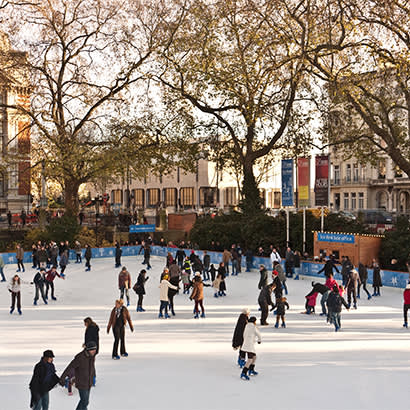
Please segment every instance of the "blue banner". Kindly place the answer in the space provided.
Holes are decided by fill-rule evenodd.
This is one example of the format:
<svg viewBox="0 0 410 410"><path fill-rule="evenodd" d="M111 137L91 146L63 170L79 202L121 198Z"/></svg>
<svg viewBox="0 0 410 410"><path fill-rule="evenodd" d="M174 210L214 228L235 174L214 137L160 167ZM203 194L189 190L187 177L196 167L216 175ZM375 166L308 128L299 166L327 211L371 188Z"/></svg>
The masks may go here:
<svg viewBox="0 0 410 410"><path fill-rule="evenodd" d="M318 241L327 242L349 243L351 244L355 243L355 235L349 234L338 233L334 233L318 232L317 236L318 240Z"/></svg>
<svg viewBox="0 0 410 410"><path fill-rule="evenodd" d="M155 224L143 224L139 225L130 225L129 228L129 232L132 233L152 232L155 232Z"/></svg>
<svg viewBox="0 0 410 410"><path fill-rule="evenodd" d="M294 170L293 163L293 159L286 159L281 161L282 189L282 206L294 206L294 199L293 178L293 174Z"/></svg>

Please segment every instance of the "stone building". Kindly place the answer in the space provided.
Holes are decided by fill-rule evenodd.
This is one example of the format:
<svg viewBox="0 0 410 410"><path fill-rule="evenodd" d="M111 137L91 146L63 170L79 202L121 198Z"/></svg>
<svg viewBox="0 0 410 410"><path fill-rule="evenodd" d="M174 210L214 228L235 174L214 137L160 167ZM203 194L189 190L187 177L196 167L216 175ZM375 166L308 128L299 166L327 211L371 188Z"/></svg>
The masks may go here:
<svg viewBox="0 0 410 410"><path fill-rule="evenodd" d="M28 75L23 67L27 57L27 53L12 49L7 35L0 31L0 119L1 123L0 132L0 213L5 213L9 210L13 212L19 212L23 209L28 210L30 206L30 185L31 181L30 172L30 119L19 110L12 107L19 106L29 109L30 105L30 88Z"/></svg>

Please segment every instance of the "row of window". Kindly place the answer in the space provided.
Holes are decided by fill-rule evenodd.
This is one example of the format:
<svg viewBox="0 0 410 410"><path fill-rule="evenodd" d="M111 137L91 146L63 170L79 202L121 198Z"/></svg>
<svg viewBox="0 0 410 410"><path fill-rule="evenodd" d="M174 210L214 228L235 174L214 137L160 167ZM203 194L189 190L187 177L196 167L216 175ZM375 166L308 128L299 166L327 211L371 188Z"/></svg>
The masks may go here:
<svg viewBox="0 0 410 410"><path fill-rule="evenodd" d="M363 209L365 208L364 199L364 193L362 192L357 193L355 192L349 193L345 192L344 194L343 192L343 209L346 210L352 210ZM340 194L338 193L336 194L335 195L335 205L336 209L340 209L341 202Z"/></svg>

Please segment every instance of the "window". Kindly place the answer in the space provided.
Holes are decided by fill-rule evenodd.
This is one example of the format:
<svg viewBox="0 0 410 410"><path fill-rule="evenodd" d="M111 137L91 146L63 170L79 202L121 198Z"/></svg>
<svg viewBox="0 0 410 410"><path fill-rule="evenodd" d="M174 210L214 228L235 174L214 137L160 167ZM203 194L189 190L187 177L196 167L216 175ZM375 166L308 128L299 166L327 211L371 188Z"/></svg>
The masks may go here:
<svg viewBox="0 0 410 410"><path fill-rule="evenodd" d="M354 182L358 182L359 180L359 170L358 165L357 163L353 165L353 180Z"/></svg>
<svg viewBox="0 0 410 410"><path fill-rule="evenodd" d="M281 204L281 192L279 191L275 191L274 194L274 208L280 208Z"/></svg>
<svg viewBox="0 0 410 410"><path fill-rule="evenodd" d="M396 165L394 168L394 174L395 178L399 178L403 177L403 171Z"/></svg>
<svg viewBox="0 0 410 410"><path fill-rule="evenodd" d="M339 185L340 183L340 167L339 165L335 165L334 168L334 183L335 185Z"/></svg>
<svg viewBox="0 0 410 410"><path fill-rule="evenodd" d="M358 204L358 208L360 209L364 209L364 194L363 192L359 192L358 197L359 197Z"/></svg>
<svg viewBox="0 0 410 410"><path fill-rule="evenodd" d="M177 202L177 189L175 188L165 188L163 191L164 198L164 202L166 207L172 207L176 206Z"/></svg>
<svg viewBox="0 0 410 410"><path fill-rule="evenodd" d="M258 190L260 191L260 196L262 204L262 207L265 208L266 206L266 191L267 190L263 189Z"/></svg>
<svg viewBox="0 0 410 410"><path fill-rule="evenodd" d="M386 164L384 160L380 160L378 166L378 179L385 179L386 175Z"/></svg>
<svg viewBox="0 0 410 410"><path fill-rule="evenodd" d="M160 190L158 189L148 189L147 192L147 206L152 208L153 207L157 206L160 200Z"/></svg>
<svg viewBox="0 0 410 410"><path fill-rule="evenodd" d="M140 209L144 208L144 190L142 189L134 189L133 192L134 197L134 201L135 207Z"/></svg>
<svg viewBox="0 0 410 410"><path fill-rule="evenodd" d="M180 167L177 167L177 183L180 183Z"/></svg>
<svg viewBox="0 0 410 410"><path fill-rule="evenodd" d="M201 187L199 190L199 194L200 206L207 207L214 207L216 206L217 198L217 190L216 188L206 187Z"/></svg>
<svg viewBox="0 0 410 410"><path fill-rule="evenodd" d="M356 202L356 193L351 193L351 209L354 210L355 210L357 205Z"/></svg>
<svg viewBox="0 0 410 410"><path fill-rule="evenodd" d="M112 193L111 197L112 199L112 203L117 204L122 204L123 202L123 194L122 190L116 189L118 190L113 190Z"/></svg>
<svg viewBox="0 0 410 410"><path fill-rule="evenodd" d="M267 207L272 209L276 209L280 208L280 203L281 193L277 191L269 191L268 194L267 203Z"/></svg>
<svg viewBox="0 0 410 410"><path fill-rule="evenodd" d="M362 181L365 181L366 177L366 165L362 165L361 168L361 175Z"/></svg>
<svg viewBox="0 0 410 410"><path fill-rule="evenodd" d="M194 188L181 188L180 191L180 206L185 207L193 207L195 204L195 192Z"/></svg>
<svg viewBox="0 0 410 410"><path fill-rule="evenodd" d="M346 167L346 182L351 182L351 164L347 164Z"/></svg>
<svg viewBox="0 0 410 410"><path fill-rule="evenodd" d="M349 193L344 193L343 198L344 196L344 209L347 210L349 209Z"/></svg>
<svg viewBox="0 0 410 410"><path fill-rule="evenodd" d="M236 206L237 204L237 191L236 187L228 187L226 188L225 189L225 206Z"/></svg>
<svg viewBox="0 0 410 410"><path fill-rule="evenodd" d="M129 208L131 204L131 200L130 191L131 190L127 189L124 192L124 203L127 208Z"/></svg>
<svg viewBox="0 0 410 410"><path fill-rule="evenodd" d="M4 174L0 173L0 197L4 197L5 191L5 185Z"/></svg>

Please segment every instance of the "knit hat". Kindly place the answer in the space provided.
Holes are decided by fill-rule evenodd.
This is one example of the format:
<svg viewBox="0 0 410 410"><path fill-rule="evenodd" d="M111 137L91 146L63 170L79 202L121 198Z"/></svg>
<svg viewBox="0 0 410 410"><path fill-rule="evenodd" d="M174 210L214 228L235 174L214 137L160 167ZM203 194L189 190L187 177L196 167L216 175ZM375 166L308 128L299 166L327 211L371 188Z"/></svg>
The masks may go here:
<svg viewBox="0 0 410 410"><path fill-rule="evenodd" d="M242 310L242 314L244 314L249 315L250 313L250 309L249 308L245 308Z"/></svg>
<svg viewBox="0 0 410 410"><path fill-rule="evenodd" d="M92 350L96 350L97 349L97 345L94 341L91 341L87 342L86 346L86 350L88 351Z"/></svg>
<svg viewBox="0 0 410 410"><path fill-rule="evenodd" d="M201 275L200 272L195 272L195 276L198 277L202 276Z"/></svg>
<svg viewBox="0 0 410 410"><path fill-rule="evenodd" d="M250 323L256 323L256 319L257 321L256 317L253 316L249 318L248 321Z"/></svg>
<svg viewBox="0 0 410 410"><path fill-rule="evenodd" d="M43 352L43 357L46 358L53 358L55 357L52 350L47 350Z"/></svg>

